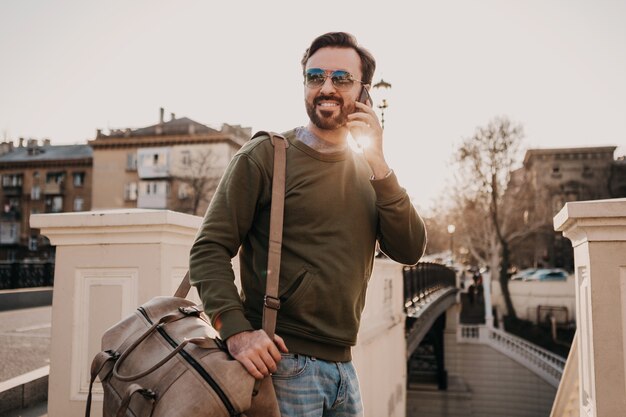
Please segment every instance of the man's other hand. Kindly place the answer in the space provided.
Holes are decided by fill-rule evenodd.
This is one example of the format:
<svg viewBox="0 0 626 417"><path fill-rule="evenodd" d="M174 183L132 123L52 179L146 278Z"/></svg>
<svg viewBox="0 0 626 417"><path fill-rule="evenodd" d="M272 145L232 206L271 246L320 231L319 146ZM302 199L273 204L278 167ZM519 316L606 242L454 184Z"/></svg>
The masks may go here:
<svg viewBox="0 0 626 417"><path fill-rule="evenodd" d="M276 334L274 337L274 342L272 342L267 334L262 330L241 332L229 337L226 342L229 351L232 356L243 365L252 376L257 379L261 379L276 371L277 365L281 358L280 352L288 353L288 350L282 338Z"/></svg>

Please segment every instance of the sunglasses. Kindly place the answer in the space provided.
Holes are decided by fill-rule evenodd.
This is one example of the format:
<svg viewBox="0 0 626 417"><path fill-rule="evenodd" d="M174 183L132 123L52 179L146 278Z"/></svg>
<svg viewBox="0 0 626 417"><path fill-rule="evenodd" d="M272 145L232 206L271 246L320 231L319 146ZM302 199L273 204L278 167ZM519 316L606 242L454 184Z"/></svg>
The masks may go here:
<svg viewBox="0 0 626 417"><path fill-rule="evenodd" d="M351 89L355 82L365 84L361 81L354 78L351 73L341 70L330 71L319 68L310 68L305 71L304 80L305 85L310 88L319 88L323 86L327 78L330 77L333 85L338 91L346 91Z"/></svg>

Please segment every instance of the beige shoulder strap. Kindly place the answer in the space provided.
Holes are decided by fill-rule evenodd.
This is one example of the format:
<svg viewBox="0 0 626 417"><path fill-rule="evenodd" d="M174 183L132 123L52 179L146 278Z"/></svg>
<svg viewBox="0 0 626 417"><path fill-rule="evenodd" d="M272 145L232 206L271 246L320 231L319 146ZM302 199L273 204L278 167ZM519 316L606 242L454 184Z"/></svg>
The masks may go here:
<svg viewBox="0 0 626 417"><path fill-rule="evenodd" d="M263 311L263 329L273 341L276 324L277 312L280 308L280 302L278 295L283 227L286 174L286 149L290 145L285 137L277 133L260 131L256 133L252 138L263 135L269 136L274 149L274 156L270 221L268 256L267 279ZM189 280L189 270L187 272L173 296L182 298L186 297L191 287Z"/></svg>

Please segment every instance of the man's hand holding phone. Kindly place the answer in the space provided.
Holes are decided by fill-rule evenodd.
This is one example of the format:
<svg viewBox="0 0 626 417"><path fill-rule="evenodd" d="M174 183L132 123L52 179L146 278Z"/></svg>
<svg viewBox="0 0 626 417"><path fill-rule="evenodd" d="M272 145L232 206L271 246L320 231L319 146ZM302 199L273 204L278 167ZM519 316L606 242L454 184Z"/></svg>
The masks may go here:
<svg viewBox="0 0 626 417"><path fill-rule="evenodd" d="M366 138L367 145L363 147L363 153L372 171L375 178L383 178L388 174L390 170L385 160L383 150L383 130L376 114L372 107L373 103L366 86L363 86L358 99L355 103L355 111L349 115L347 124L354 139L359 142L360 138Z"/></svg>

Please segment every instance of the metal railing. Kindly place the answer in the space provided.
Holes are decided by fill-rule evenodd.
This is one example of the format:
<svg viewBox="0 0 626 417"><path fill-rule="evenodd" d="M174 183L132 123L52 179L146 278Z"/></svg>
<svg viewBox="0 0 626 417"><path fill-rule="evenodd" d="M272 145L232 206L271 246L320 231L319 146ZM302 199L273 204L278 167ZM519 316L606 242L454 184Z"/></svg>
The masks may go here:
<svg viewBox="0 0 626 417"><path fill-rule="evenodd" d="M0 262L0 290L52 286L54 279L54 262L43 262L31 261L29 262Z"/></svg>
<svg viewBox="0 0 626 417"><path fill-rule="evenodd" d="M455 274L453 270L441 264L424 262L413 266L405 266L403 270L404 286L404 305L405 311L419 308L428 302L430 295L439 290L448 287L455 287L456 283Z"/></svg>

